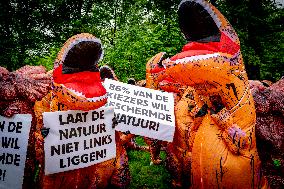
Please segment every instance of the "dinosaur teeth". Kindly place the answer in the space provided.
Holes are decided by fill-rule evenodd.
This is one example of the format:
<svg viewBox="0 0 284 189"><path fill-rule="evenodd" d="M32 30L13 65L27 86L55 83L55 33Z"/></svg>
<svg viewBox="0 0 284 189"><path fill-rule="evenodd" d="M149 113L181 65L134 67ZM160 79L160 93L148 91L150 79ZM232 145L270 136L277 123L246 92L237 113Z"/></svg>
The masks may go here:
<svg viewBox="0 0 284 189"><path fill-rule="evenodd" d="M104 99L107 98L107 94L97 97L89 98L86 99L91 102L96 102Z"/></svg>
<svg viewBox="0 0 284 189"><path fill-rule="evenodd" d="M65 87L69 90L76 95L80 97L82 97L86 98L84 94L81 92L79 92L73 89L69 88L68 89L65 85L64 87Z"/></svg>
<svg viewBox="0 0 284 189"><path fill-rule="evenodd" d="M219 57L220 55L220 53L215 53L211 54L199 55L187 57L175 60L176 61L172 61L169 59L167 59L163 61L163 65L165 68L177 65L178 64L185 64L191 62L203 60L211 58Z"/></svg>
<svg viewBox="0 0 284 189"><path fill-rule="evenodd" d="M199 55L187 57L180 59L179 59L174 62L178 64L181 63L185 63L194 61L198 61L210 58L212 58L220 56L220 54L218 53L215 53L211 54Z"/></svg>
<svg viewBox="0 0 284 189"><path fill-rule="evenodd" d="M85 98L90 102L96 102L107 98L107 94L97 97L88 98L81 92L74 90L76 89L67 88L67 87L63 85L63 86L69 90L70 91L77 96L84 98Z"/></svg>

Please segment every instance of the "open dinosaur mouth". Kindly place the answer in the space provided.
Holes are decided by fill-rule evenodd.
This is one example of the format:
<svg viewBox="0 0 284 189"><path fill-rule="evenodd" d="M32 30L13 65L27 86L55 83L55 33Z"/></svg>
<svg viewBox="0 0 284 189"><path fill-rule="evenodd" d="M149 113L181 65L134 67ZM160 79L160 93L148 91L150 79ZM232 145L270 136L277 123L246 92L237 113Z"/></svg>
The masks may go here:
<svg viewBox="0 0 284 189"><path fill-rule="evenodd" d="M56 87L60 87L61 91L68 94L74 98L78 98L82 100L86 100L90 102L95 102L100 101L107 98L106 91L101 82L100 73L97 65L102 56L103 51L102 49L100 40L90 35L79 34L76 38L71 39L63 49L61 58L59 59L60 63L55 69L53 73L54 85Z"/></svg>
<svg viewBox="0 0 284 189"><path fill-rule="evenodd" d="M221 13L207 2L202 0L183 0L179 6L178 13L180 30L188 41L188 42L183 48L181 52L172 57L161 61L164 74L161 73L162 77L157 78L161 89L164 85L167 90L175 91L177 87L169 87L166 85L177 86L180 81L185 82L185 78L190 77L191 82L196 83L203 82L202 78L203 78L202 74L206 74L205 70L213 66L214 63L214 69L220 69L223 65L223 63L228 62L232 65L236 64L237 61L240 56L240 47L236 33ZM195 71L187 72L186 70L188 65L191 65ZM204 62L208 62L210 59L211 63L208 63L207 68L201 66ZM200 75L197 77L192 77L195 76Z"/></svg>
<svg viewBox="0 0 284 189"><path fill-rule="evenodd" d="M183 47L182 52L170 58L163 61L162 64L165 69L168 68L175 66L179 64L188 64L193 63L198 64L198 61L204 61L202 60L212 59L223 56L225 60L227 56L228 55L232 57L230 61L234 62L234 59L237 59L240 53L240 46L234 42L228 37L223 33L221 33L221 35L220 42L211 42L205 43L195 42L191 42L187 44Z"/></svg>
<svg viewBox="0 0 284 189"><path fill-rule="evenodd" d="M102 58L103 54L103 50L102 49L100 40L95 38L96 39L91 39L77 38L79 39L73 41L65 51L65 52L62 58L63 63L62 72L65 74L75 73L85 71L91 71L95 72L98 71L97 65L98 61Z"/></svg>
<svg viewBox="0 0 284 189"><path fill-rule="evenodd" d="M192 62L203 60L220 56L220 53L215 53L205 54L209 51L204 50L206 51L202 51L204 52L198 55L189 56L178 58L180 59L175 59L174 57L163 62L163 66L166 68L168 68L174 66L178 64L189 63L194 63Z"/></svg>

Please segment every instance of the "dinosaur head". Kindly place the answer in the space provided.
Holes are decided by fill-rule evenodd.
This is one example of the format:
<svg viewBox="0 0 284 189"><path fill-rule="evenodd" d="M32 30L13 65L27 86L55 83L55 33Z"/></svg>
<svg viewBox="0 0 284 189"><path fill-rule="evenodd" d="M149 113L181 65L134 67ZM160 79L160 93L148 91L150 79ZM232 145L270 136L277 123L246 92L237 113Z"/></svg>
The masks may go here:
<svg viewBox="0 0 284 189"><path fill-rule="evenodd" d="M67 40L61 50L58 54L57 58L54 64L53 81L53 92L63 104L67 104L72 109L86 110L99 108L105 104L107 100L106 95L106 91L101 82L100 73L98 67L98 61L102 58L103 52L101 43L99 39L92 35L87 33L83 33L74 36Z"/></svg>
<svg viewBox="0 0 284 189"><path fill-rule="evenodd" d="M238 75L243 74L244 69L240 49L240 43L237 34L229 23L221 13L211 4L204 0L184 0L180 3L178 11L180 28L185 37L190 42L184 46L181 53L179 53L172 57L163 61L162 64L165 69L164 77L159 79L171 78L172 82L180 83L191 86L201 84L208 82L212 84L219 81L223 82L223 84L229 82L229 77L231 73Z"/></svg>

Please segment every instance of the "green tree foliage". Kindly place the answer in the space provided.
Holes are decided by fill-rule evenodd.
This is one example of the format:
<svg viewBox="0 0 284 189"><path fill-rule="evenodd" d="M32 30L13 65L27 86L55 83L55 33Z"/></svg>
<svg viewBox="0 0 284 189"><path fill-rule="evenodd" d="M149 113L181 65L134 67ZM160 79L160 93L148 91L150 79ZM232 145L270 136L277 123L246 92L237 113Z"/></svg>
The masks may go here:
<svg viewBox="0 0 284 189"><path fill-rule="evenodd" d="M279 7L274 1L268 0L230 0L222 1L220 0L216 2L219 9L227 18L236 30L241 40L241 48L248 74L250 79L262 79L277 80L284 76L284 48L283 27L284 13L283 8Z"/></svg>
<svg viewBox="0 0 284 189"><path fill-rule="evenodd" d="M26 64L37 65L43 65L51 69L57 53L65 41L73 35L84 32L92 33L102 40L105 51L104 58L101 64L107 64L113 67L119 78L124 81L128 78L143 79L145 75L145 65L148 59L157 53L163 51L171 56L179 52L186 42L183 38L178 28L176 11L180 0L95 0L7 0L0 2L0 65L6 67L10 70L14 70ZM283 50L283 8L275 6L274 1L266 0L210 0L225 15L237 31L240 37L245 64L251 79L267 79L276 80L284 75Z"/></svg>
<svg viewBox="0 0 284 189"><path fill-rule="evenodd" d="M124 21L130 24L121 23L117 26L114 43L109 43L109 46L106 46L106 50L105 59L103 60L103 64L107 64L114 68L115 72L119 74L119 78L124 81L130 77L140 80L145 78L145 64L150 58L159 52L165 51L170 56L177 53L185 42L179 32L176 19L175 11L172 11L174 15L166 16L162 19L158 17L154 18L159 10L159 9L146 9L143 7L153 7L146 0L144 5L143 2L134 3L131 7L131 11L127 13L128 17ZM165 12L160 14L166 15L168 13Z"/></svg>

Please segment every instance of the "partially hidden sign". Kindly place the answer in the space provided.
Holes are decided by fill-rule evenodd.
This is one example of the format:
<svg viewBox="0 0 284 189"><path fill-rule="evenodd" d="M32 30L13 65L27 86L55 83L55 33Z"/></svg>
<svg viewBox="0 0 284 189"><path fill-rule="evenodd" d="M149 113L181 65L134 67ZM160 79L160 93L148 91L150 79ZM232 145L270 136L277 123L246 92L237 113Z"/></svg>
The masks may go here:
<svg viewBox="0 0 284 189"><path fill-rule="evenodd" d="M30 130L31 126L32 116L29 114L17 114L12 117L8 118L0 116L0 148L0 188L9 188L18 189L22 188L24 173L27 149Z"/></svg>
<svg viewBox="0 0 284 189"><path fill-rule="evenodd" d="M109 79L104 80L104 87L106 88L108 95L108 102L107 106L114 107L116 117L118 124L116 127L116 130L124 132L129 132L133 134L144 136L165 141L171 142L173 139L175 128L174 105L174 98L172 93L163 92L156 90L146 88L127 84Z"/></svg>
<svg viewBox="0 0 284 189"><path fill-rule="evenodd" d="M90 166L116 157L115 131L112 127L112 121L114 117L114 113L113 108L107 108L103 107L95 110L85 112L72 110L67 111L45 112L43 116L44 127L50 130L45 139L44 149L45 151L45 175L82 168Z"/></svg>

